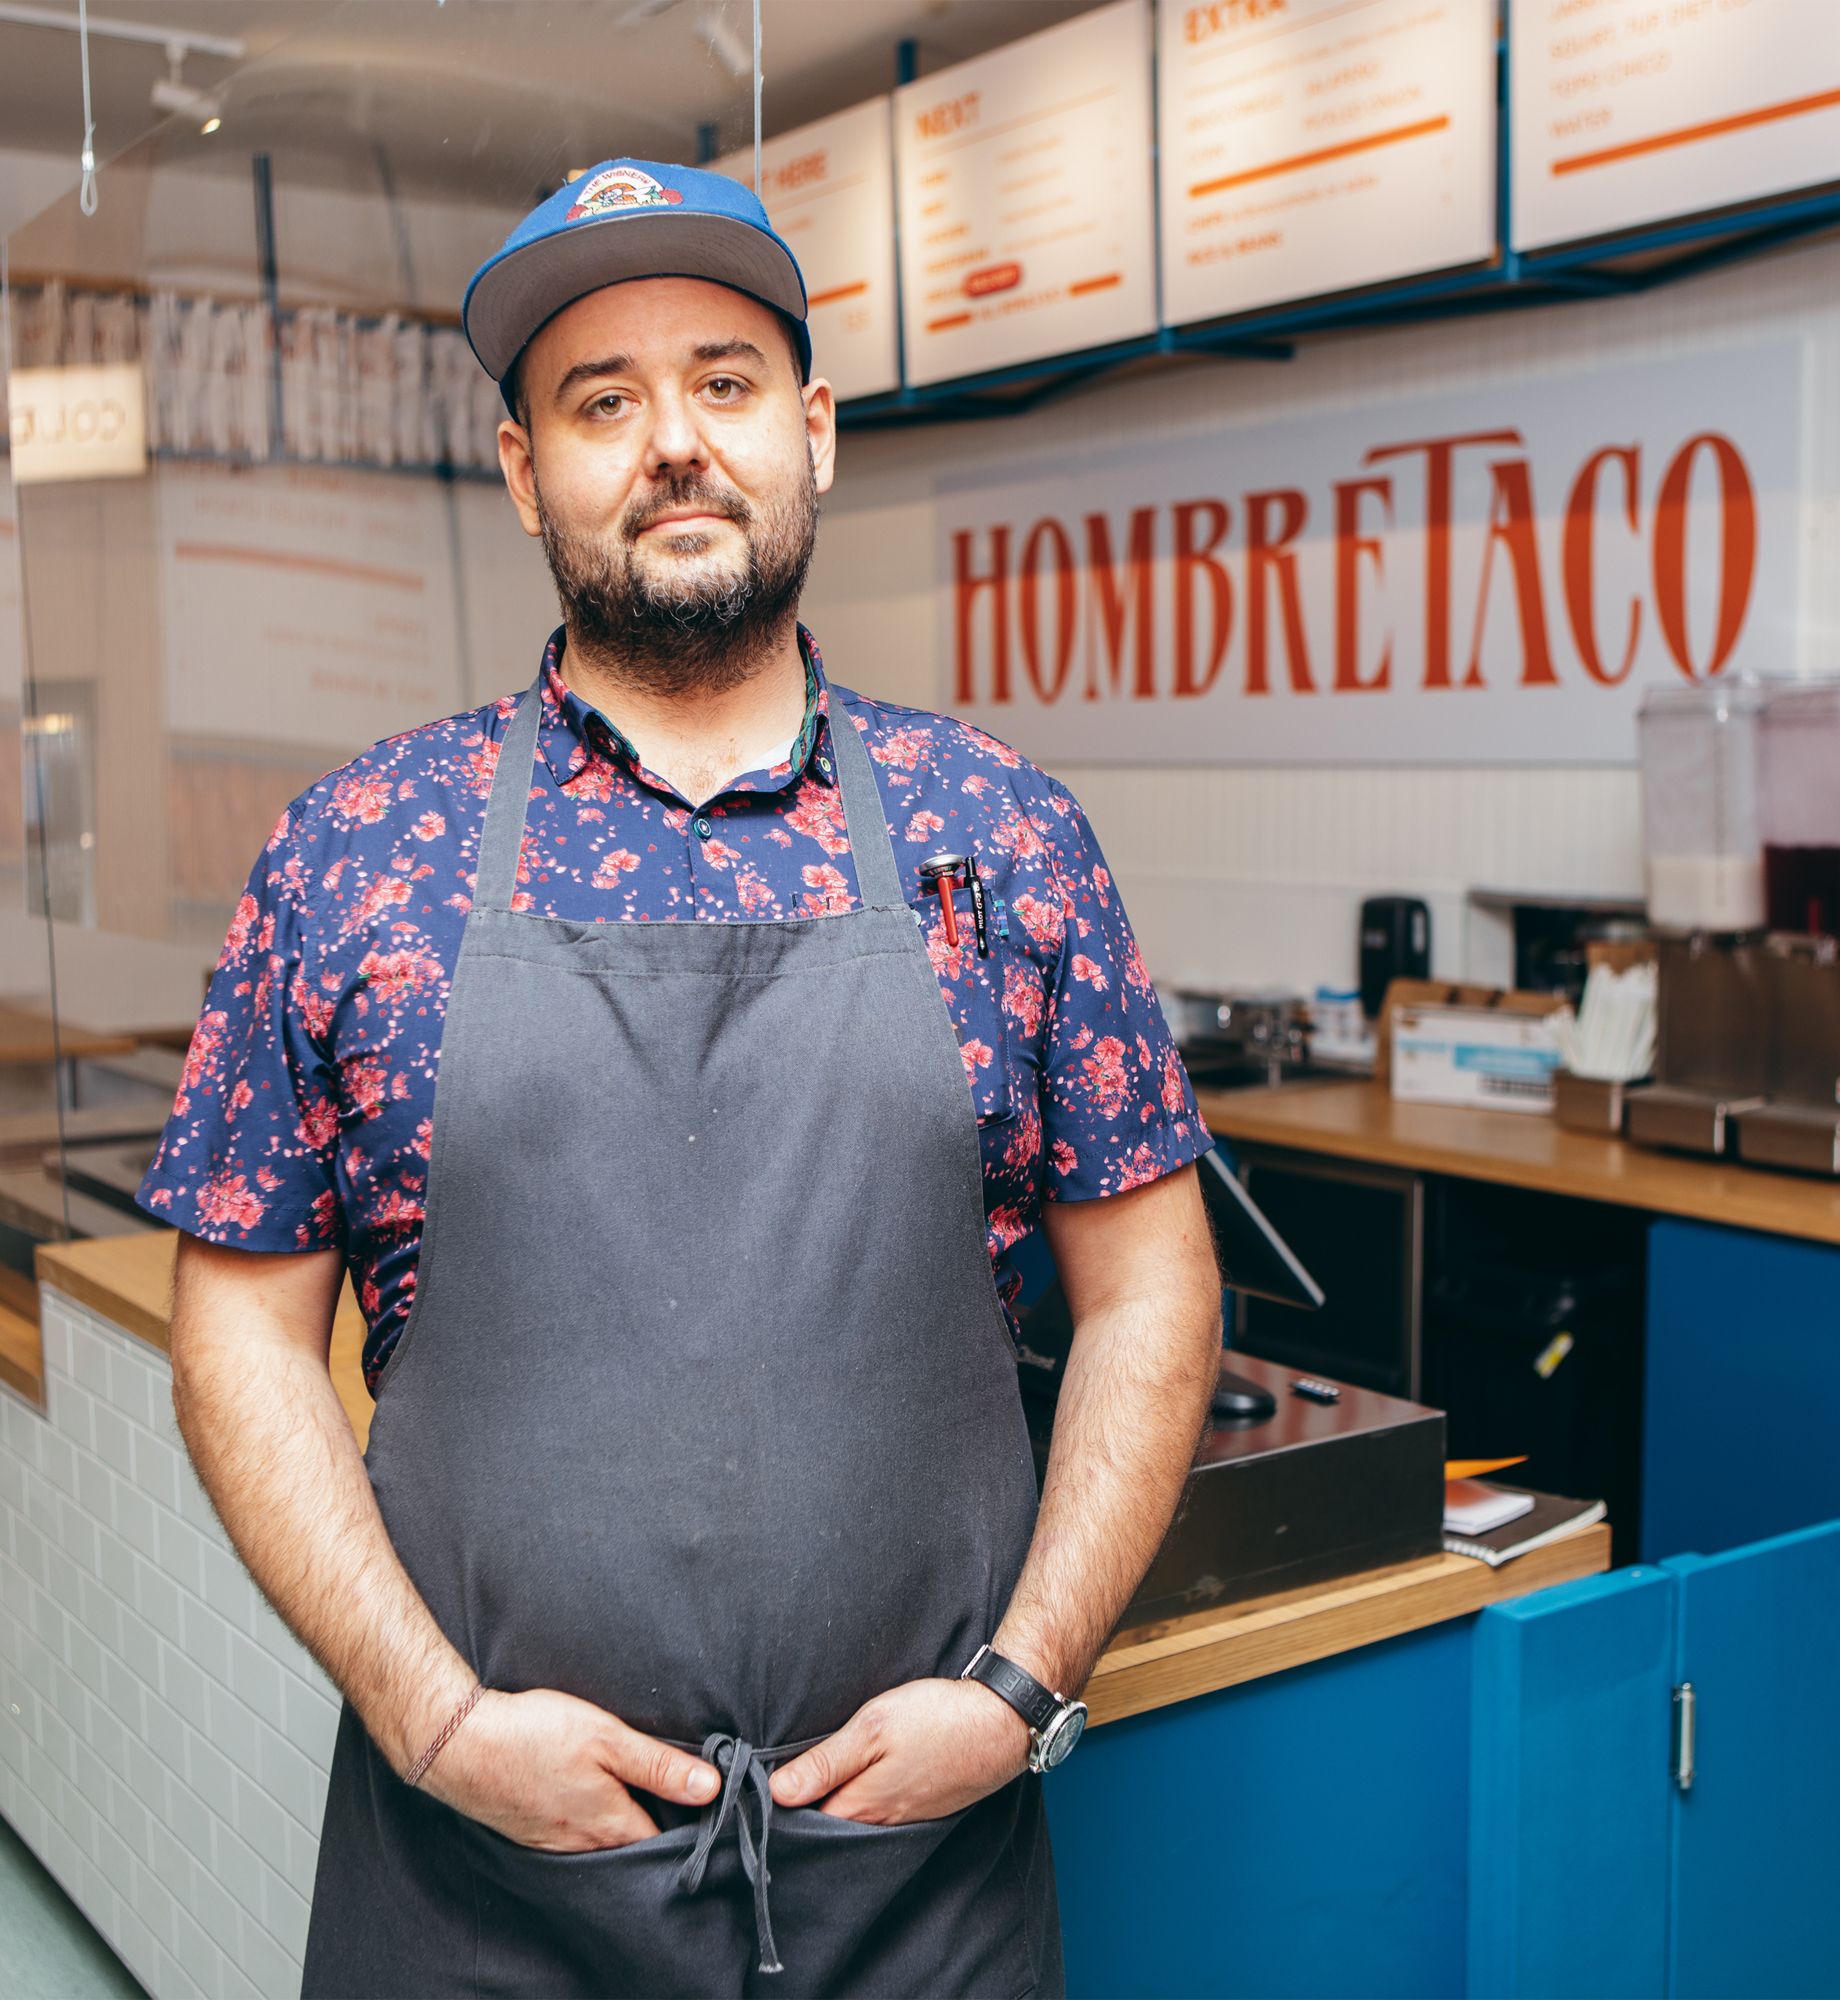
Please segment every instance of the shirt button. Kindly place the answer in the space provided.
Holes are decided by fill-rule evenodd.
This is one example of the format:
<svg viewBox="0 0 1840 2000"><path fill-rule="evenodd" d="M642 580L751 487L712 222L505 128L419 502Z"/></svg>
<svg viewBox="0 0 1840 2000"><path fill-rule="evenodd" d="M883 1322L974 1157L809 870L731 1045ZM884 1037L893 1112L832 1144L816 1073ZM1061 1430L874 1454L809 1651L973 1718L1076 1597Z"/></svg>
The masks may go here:
<svg viewBox="0 0 1840 2000"><path fill-rule="evenodd" d="M711 820L706 816L699 815L693 822L695 831L700 838L707 840L713 834L713 825Z"/></svg>

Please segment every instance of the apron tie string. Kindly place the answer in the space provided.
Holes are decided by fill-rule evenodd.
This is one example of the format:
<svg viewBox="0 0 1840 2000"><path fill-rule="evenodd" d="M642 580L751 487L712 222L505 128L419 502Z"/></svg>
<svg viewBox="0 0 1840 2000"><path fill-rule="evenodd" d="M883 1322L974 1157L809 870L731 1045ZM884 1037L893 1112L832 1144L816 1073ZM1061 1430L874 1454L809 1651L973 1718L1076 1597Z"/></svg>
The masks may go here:
<svg viewBox="0 0 1840 2000"><path fill-rule="evenodd" d="M743 1872L753 1887L759 1951L759 1971L768 1975L782 1970L772 1932L768 1894L767 1846L774 1805L767 1768L747 1740L716 1732L703 1739L700 1755L726 1774L721 1795L702 1809L695 1846L678 1874L679 1887L690 1895L701 1887L712 1847L730 1818L734 1817ZM743 1793L751 1787L755 1795L759 1820L758 1842L748 1820Z"/></svg>

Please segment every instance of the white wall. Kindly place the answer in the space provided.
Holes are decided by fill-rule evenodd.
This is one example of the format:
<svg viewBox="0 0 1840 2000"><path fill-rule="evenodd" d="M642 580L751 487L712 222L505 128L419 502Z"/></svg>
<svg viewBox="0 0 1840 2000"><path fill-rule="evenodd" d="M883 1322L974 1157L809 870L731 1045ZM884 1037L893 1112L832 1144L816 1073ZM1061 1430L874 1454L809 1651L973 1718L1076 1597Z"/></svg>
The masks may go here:
<svg viewBox="0 0 1840 2000"><path fill-rule="evenodd" d="M1201 361L1086 390L1026 417L843 438L838 488L829 499L807 616L838 679L915 705L936 705L946 644L933 577L932 497L938 483L988 464L993 481L1027 478L1039 463L1192 437L1199 430L1376 403L1590 365L1803 333L1812 349L1802 572L1802 671L1840 664L1840 423L1833 383L1840 370L1840 243L1829 241L1640 297L1320 340L1289 363ZM1207 769L1062 766L1056 772L1083 800L1106 847L1154 974L1164 983L1291 983L1304 987L1353 975L1357 903L1367 894L1411 891L1432 902L1437 969L1454 975L1476 960L1463 938L1463 896L1471 886L1600 896L1641 894L1640 791L1633 769Z"/></svg>

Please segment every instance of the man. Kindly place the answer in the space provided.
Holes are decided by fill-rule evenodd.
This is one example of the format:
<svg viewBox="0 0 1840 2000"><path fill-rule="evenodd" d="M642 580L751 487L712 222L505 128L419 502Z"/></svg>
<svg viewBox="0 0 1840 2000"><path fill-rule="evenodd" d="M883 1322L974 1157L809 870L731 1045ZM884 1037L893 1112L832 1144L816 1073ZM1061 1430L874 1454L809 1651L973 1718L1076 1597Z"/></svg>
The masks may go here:
<svg viewBox="0 0 1840 2000"><path fill-rule="evenodd" d="M345 1693L315 1884L304 1988L309 1994L1053 1994L1063 1978L1039 1775L1078 1739L1078 1691L1172 1516L1219 1358L1218 1285L1192 1163L1209 1144L1107 871L1071 795L990 737L832 685L796 614L836 443L830 386L810 376L803 279L749 191L705 172L610 161L540 205L468 287L466 328L506 398L500 463L525 532L542 538L564 614L527 692L383 742L312 787L285 811L239 905L142 1202L182 1228L173 1328L175 1407L201 1477L255 1579ZM1076 1322L1040 1514L1016 1382L1007 1252L1043 1222ZM374 1423L361 1459L326 1372L330 1321L346 1268L366 1314Z"/></svg>

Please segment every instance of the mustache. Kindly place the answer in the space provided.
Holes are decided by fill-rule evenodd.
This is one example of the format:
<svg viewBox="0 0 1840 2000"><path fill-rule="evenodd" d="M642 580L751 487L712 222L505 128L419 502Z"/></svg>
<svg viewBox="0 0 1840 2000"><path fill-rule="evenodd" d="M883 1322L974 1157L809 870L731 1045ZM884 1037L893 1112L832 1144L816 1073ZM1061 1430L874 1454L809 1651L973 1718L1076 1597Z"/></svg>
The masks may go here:
<svg viewBox="0 0 1840 2000"><path fill-rule="evenodd" d="M672 481L648 499L634 502L621 517L621 534L627 541L635 541L646 529L667 514L689 508L725 518L744 528L752 522L752 511L739 495L699 476Z"/></svg>

